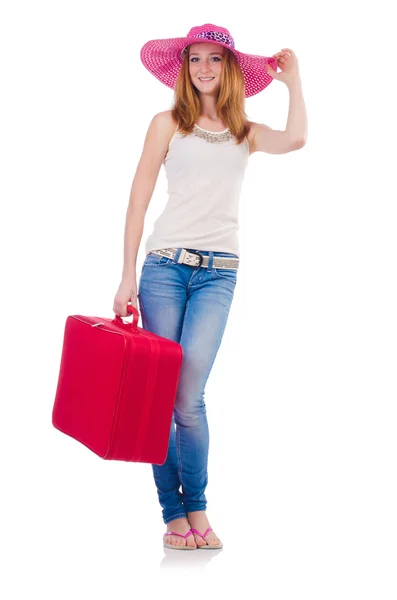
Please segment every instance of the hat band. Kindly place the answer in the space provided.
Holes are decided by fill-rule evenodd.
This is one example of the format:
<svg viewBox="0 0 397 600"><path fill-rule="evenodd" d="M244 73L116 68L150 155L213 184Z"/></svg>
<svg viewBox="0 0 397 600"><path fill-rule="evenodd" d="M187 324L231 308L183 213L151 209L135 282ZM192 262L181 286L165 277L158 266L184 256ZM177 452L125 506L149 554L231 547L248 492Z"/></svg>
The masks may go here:
<svg viewBox="0 0 397 600"><path fill-rule="evenodd" d="M235 48L234 39L229 35L216 31L205 31L199 33L192 36L191 37L208 39L215 42L219 42L224 43L228 45L232 48ZM188 46L185 46L181 52L182 56Z"/></svg>

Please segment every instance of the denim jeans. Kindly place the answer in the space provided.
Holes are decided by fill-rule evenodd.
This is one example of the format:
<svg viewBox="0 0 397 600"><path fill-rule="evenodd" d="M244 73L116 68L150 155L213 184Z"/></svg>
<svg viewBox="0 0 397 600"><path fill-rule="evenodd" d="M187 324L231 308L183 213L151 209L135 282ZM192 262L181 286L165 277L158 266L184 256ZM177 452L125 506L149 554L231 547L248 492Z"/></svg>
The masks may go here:
<svg viewBox="0 0 397 600"><path fill-rule="evenodd" d="M214 269L213 256L236 257L236 254L197 250L210 258L208 268L177 263L182 248L178 248L174 259L147 253L141 272L138 293L138 299L143 328L163 337L179 342L183 350L183 358L172 419L167 458L162 465L151 464L164 523L186 516L187 512L206 510L205 490L208 482L208 466L209 432L204 399L205 386L222 340L234 294L237 278L237 271L228 269Z"/></svg>

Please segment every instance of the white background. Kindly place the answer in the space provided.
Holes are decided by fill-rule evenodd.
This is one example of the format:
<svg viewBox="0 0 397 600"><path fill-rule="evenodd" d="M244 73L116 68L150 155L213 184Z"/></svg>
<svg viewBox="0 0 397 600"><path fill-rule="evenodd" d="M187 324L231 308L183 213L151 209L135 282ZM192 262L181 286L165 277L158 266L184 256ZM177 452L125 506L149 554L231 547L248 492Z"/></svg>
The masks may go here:
<svg viewBox="0 0 397 600"><path fill-rule="evenodd" d="M392 24L386 3L339 2L227 3L146 2L69 0L4 3L1 12L1 266L2 272L1 481L2 597L76 599L206 597L238 593L238 597L282 599L395 599L397 591L396 382L396 195L395 49L391 47ZM257 153L250 158L240 200L240 268L237 288L224 338L207 385L205 397L210 428L208 514L212 527L225 545L222 551L179 552L162 548L163 523L150 465L105 461L51 425L66 317L73 314L113 317L112 305L122 274L124 224L131 184L152 116L171 107L174 93L143 68L138 52L148 39L185 36L191 27L211 22L228 28L240 51L268 56L288 46L298 57L310 127L305 148L282 156ZM246 101L247 118L279 130L286 126L289 98L286 86L275 80L266 90ZM166 202L166 181L163 167L147 213L137 266L139 276L144 257L144 243Z"/></svg>

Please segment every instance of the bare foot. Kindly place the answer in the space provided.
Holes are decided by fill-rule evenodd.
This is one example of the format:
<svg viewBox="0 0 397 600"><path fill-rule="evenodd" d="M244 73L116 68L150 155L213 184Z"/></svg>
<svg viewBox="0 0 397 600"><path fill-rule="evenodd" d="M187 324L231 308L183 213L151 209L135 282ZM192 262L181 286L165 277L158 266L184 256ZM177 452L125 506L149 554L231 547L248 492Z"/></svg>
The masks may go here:
<svg viewBox="0 0 397 600"><path fill-rule="evenodd" d="M190 530L190 526L188 520L183 517L174 520L167 523L167 531L173 531L180 534L185 535ZM191 546L195 548L197 547L193 535L191 535L185 539L181 537L173 535L164 537L165 542L176 546L183 545Z"/></svg>
<svg viewBox="0 0 397 600"><path fill-rule="evenodd" d="M200 533L204 534L208 527L212 527L210 525L205 511L196 511L192 512L187 512L187 518L191 528L197 529ZM210 531L205 537L204 539L196 534L194 534L195 539L197 546L212 545L223 545L219 539L215 534L214 531Z"/></svg>

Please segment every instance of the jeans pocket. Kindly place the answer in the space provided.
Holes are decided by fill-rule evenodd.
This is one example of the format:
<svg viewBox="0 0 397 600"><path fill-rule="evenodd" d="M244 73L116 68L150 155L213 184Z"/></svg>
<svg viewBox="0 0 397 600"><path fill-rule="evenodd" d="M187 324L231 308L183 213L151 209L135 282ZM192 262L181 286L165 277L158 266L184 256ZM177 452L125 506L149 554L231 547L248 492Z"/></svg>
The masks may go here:
<svg viewBox="0 0 397 600"><path fill-rule="evenodd" d="M148 254L145 259L143 265L142 270L146 267L159 267L168 266L172 263L173 259L167 257L154 254Z"/></svg>
<svg viewBox="0 0 397 600"><path fill-rule="evenodd" d="M237 281L237 270L231 269L213 268L213 272L215 273L218 278L228 280L232 282L232 283L236 283Z"/></svg>

